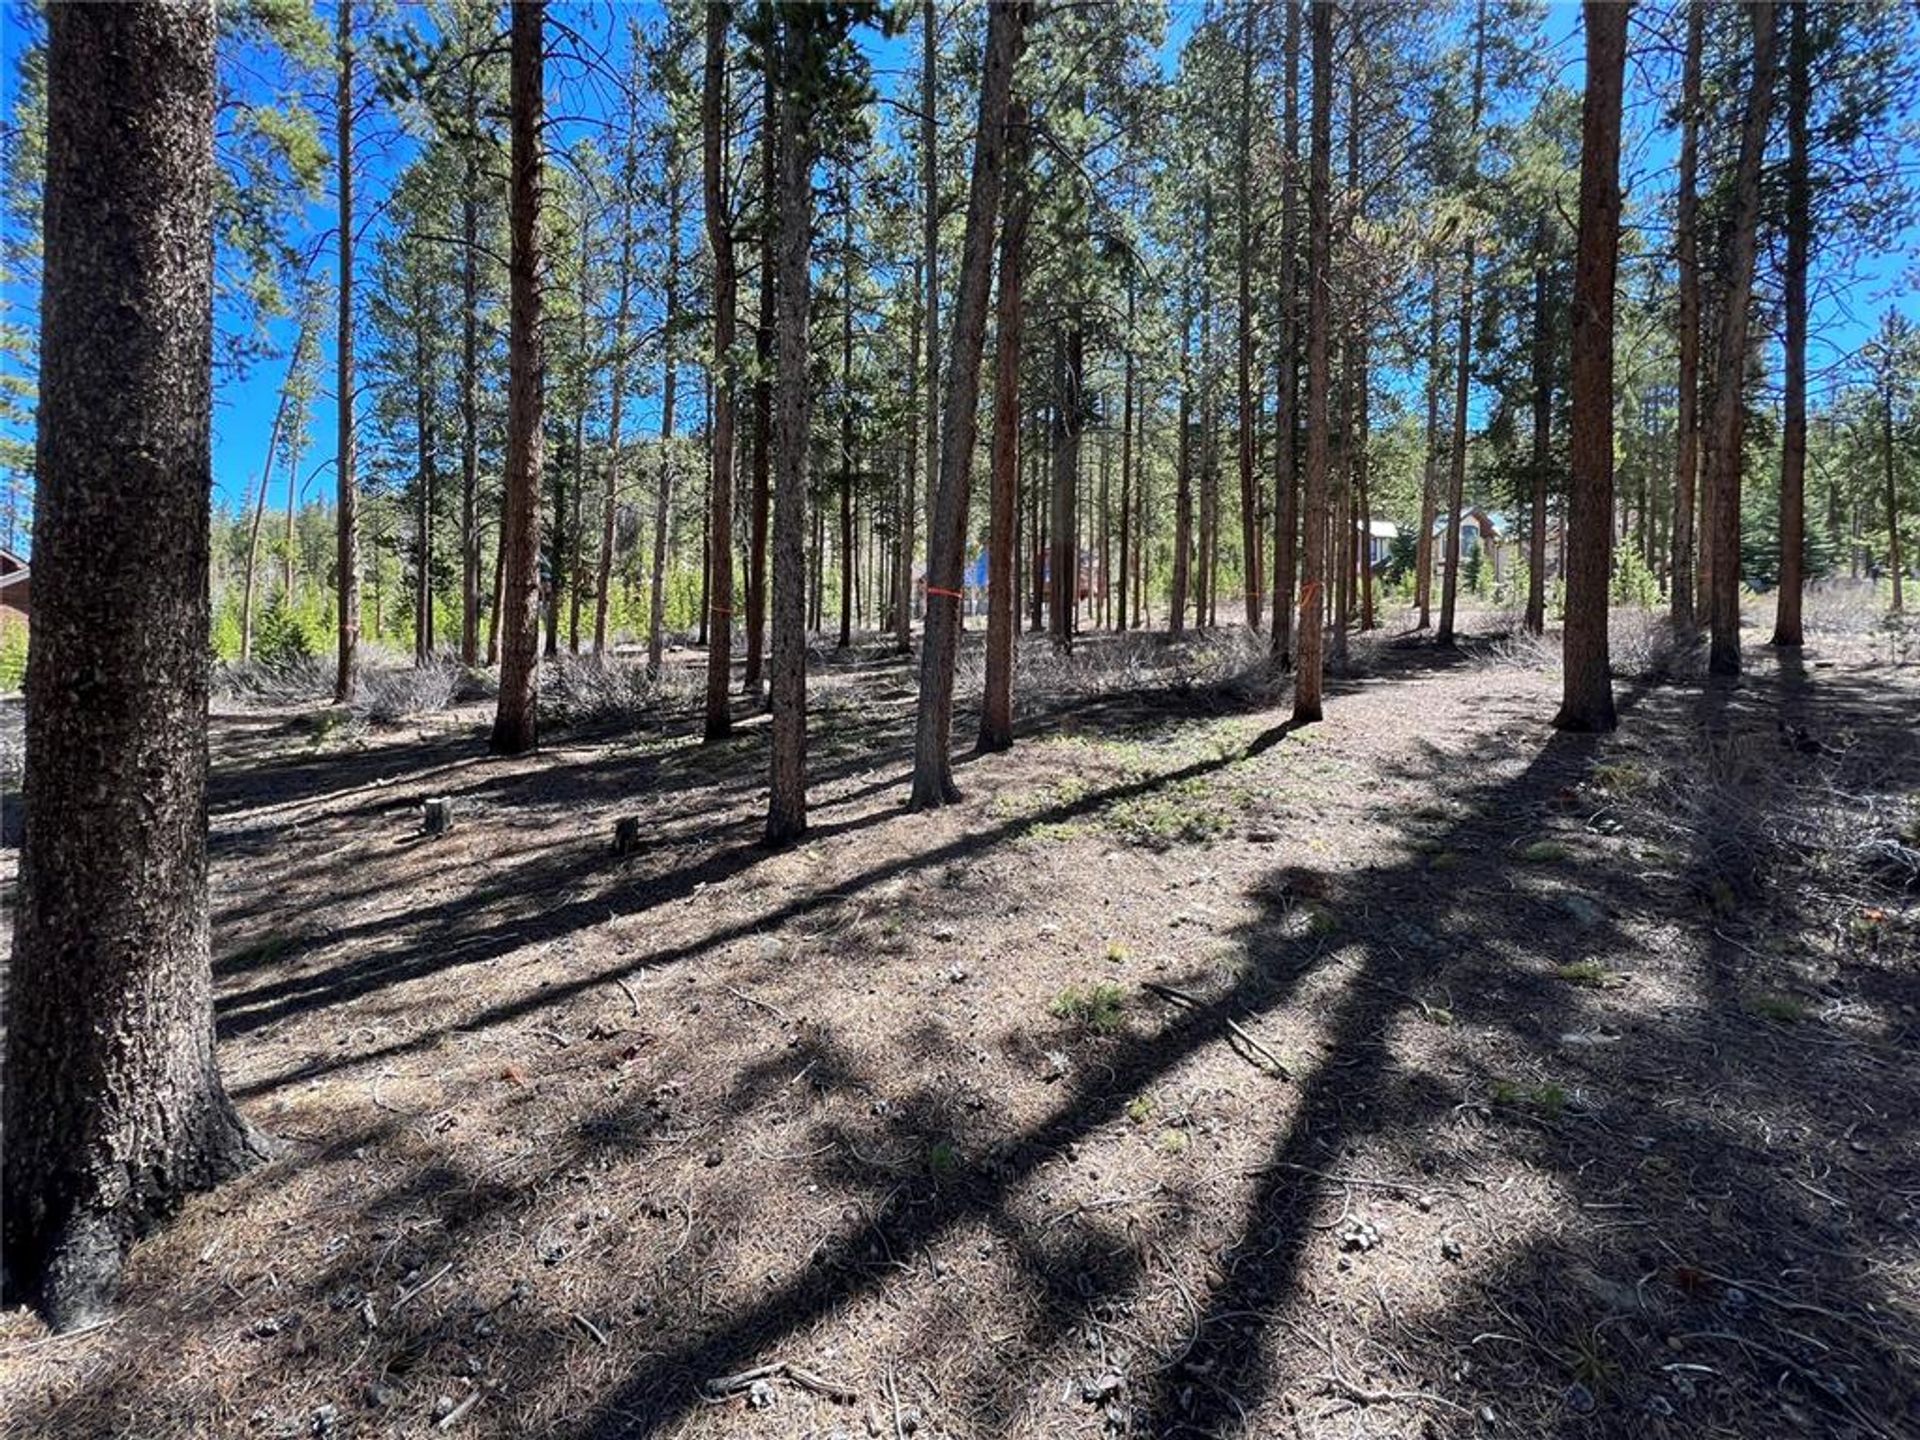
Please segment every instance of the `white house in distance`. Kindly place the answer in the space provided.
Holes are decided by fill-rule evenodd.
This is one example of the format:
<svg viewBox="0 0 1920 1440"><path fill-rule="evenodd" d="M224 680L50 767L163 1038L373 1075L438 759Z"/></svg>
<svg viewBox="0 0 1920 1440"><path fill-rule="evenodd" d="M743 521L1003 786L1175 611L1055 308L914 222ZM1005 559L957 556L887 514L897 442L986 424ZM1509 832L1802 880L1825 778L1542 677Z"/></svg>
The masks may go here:
<svg viewBox="0 0 1920 1440"><path fill-rule="evenodd" d="M1388 562L1392 545L1399 535L1399 529L1392 521L1376 518L1365 524L1367 559L1369 569L1376 571L1384 569ZM1355 524L1356 538L1363 529L1362 523L1357 518Z"/></svg>
<svg viewBox="0 0 1920 1440"><path fill-rule="evenodd" d="M1496 583L1507 579L1515 554L1513 528L1507 516L1472 507L1463 513L1459 522L1460 539L1459 552L1463 567L1477 555L1482 556L1482 563L1491 565L1490 578ZM1443 573L1447 555L1447 534L1454 517L1443 514L1436 517L1433 532L1433 563L1436 576Z"/></svg>

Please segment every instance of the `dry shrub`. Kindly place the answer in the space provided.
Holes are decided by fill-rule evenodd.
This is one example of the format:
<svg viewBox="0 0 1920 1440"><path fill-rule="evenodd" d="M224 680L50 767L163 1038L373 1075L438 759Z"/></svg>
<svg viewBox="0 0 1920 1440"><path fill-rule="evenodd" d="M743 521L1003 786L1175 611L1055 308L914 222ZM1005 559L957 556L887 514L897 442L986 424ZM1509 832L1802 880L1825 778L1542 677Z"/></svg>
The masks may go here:
<svg viewBox="0 0 1920 1440"><path fill-rule="evenodd" d="M355 718L375 725L395 725L411 717L442 711L460 695L466 676L462 667L450 658L436 656L423 665L366 667L362 673L358 694L352 706Z"/></svg>
<svg viewBox="0 0 1920 1440"><path fill-rule="evenodd" d="M1158 633L1142 631L1087 637L1070 653L1062 654L1039 636L1026 641L1017 649L1015 689L1016 701L1027 706L1160 691L1231 705L1272 696L1279 687L1270 662L1268 637L1240 626L1227 626L1170 641ZM984 654L971 648L963 655L957 693L973 694L984 681Z"/></svg>
<svg viewBox="0 0 1920 1440"><path fill-rule="evenodd" d="M1613 608L1609 614L1609 651L1612 673L1621 677L1645 680L1668 680L1698 676L1704 667L1704 652L1698 638L1679 634L1668 615L1637 606Z"/></svg>
<svg viewBox="0 0 1920 1440"><path fill-rule="evenodd" d="M271 706L296 705L323 701L331 696L334 680L332 661L315 656L297 654L272 663L253 661L216 661L210 677L212 694L218 699Z"/></svg>
<svg viewBox="0 0 1920 1440"><path fill-rule="evenodd" d="M540 668L540 712L544 721L560 728L630 726L663 709L691 708L704 681L704 672L680 667L666 667L660 676L649 676L645 663L569 656L546 661Z"/></svg>

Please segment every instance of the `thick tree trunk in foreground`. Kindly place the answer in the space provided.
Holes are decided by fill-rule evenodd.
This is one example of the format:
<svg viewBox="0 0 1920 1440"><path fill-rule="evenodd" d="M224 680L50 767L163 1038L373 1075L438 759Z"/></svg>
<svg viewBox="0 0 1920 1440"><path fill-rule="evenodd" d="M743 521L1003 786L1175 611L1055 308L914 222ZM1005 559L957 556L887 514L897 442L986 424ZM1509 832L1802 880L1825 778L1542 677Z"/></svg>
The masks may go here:
<svg viewBox="0 0 1920 1440"><path fill-rule="evenodd" d="M1571 381L1571 484L1562 706L1553 723L1561 729L1608 732L1617 724L1609 674L1608 605L1612 550L1613 478L1613 316L1621 198L1618 183L1622 98L1630 5L1607 0L1589 0L1585 7L1586 65L1578 235L1572 316Z"/></svg>
<svg viewBox="0 0 1920 1440"><path fill-rule="evenodd" d="M1697 188L1701 77L1707 0L1690 0L1683 67L1682 134L1679 157L1675 236L1678 283L1678 356L1675 481L1669 581L1670 613L1674 626L1685 636L1695 631L1696 492L1699 473L1699 431L1701 300L1697 234Z"/></svg>
<svg viewBox="0 0 1920 1440"><path fill-rule="evenodd" d="M731 728L729 697L731 650L733 468L738 370L734 357L738 281L728 197L725 192L726 134L725 120L727 41L730 5L708 0L703 101L703 178L706 225L714 271L713 364L715 379L710 415L711 447L708 668L703 736L709 742L726 736Z"/></svg>
<svg viewBox="0 0 1920 1440"><path fill-rule="evenodd" d="M808 442L811 404L808 349L812 210L811 176L815 147L809 101L797 73L804 51L804 38L794 32L795 18L783 19L779 45L781 129L778 138L777 384L775 389L770 690L771 729L768 843L782 844L799 838L806 830L806 551Z"/></svg>
<svg viewBox="0 0 1920 1440"><path fill-rule="evenodd" d="M3 1252L10 1299L30 1302L60 1331L92 1323L111 1307L126 1246L190 1194L239 1172L263 1151L226 1099L214 1061L206 856L206 744L210 462L214 18L211 5L63 5L49 9L44 298L38 431L34 633L26 685L26 819L7 993Z"/></svg>
<svg viewBox="0 0 1920 1440"><path fill-rule="evenodd" d="M1299 632L1297 637L1294 722L1307 723L1322 719L1327 519L1328 433L1331 383L1329 281L1331 228L1329 151L1332 101L1332 5L1329 0L1311 0L1311 92L1309 202L1307 443Z"/></svg>
<svg viewBox="0 0 1920 1440"><path fill-rule="evenodd" d="M1706 437L1706 471L1711 551L1710 636L1709 671L1715 674L1737 674L1741 668L1739 594L1741 573L1739 536L1744 418L1743 393L1747 359L1751 293L1756 257L1761 196L1761 175L1773 89L1775 10L1772 0L1755 0L1748 12L1754 32L1752 76L1742 126L1733 190L1733 213L1727 248L1727 276L1717 348L1714 402Z"/></svg>
<svg viewBox="0 0 1920 1440"><path fill-rule="evenodd" d="M536 743L540 601L539 547L544 440L544 351L540 212L543 199L542 129L544 112L544 0L525 0L511 9L510 110L509 405L500 587L500 689L491 745L497 753L516 754L532 749Z"/></svg>
<svg viewBox="0 0 1920 1440"><path fill-rule="evenodd" d="M1808 311L1807 285L1812 221L1808 148L1811 48L1806 28L1806 4L1790 7L1788 98L1789 149L1786 180L1786 253L1783 277L1784 341L1783 429L1780 486L1779 587L1773 645L1796 648L1802 644L1802 596L1804 584L1805 485L1807 441L1806 374Z"/></svg>
<svg viewBox="0 0 1920 1440"><path fill-rule="evenodd" d="M959 629L971 462L976 437L979 379L987 320L996 216L1003 186L1011 82L1029 12L1028 0L997 0L990 6L975 149L948 368L947 405L941 428L943 451L929 540L928 597L924 626L911 808L932 808L959 798L951 773L950 745L954 665Z"/></svg>
<svg viewBox="0 0 1920 1440"><path fill-rule="evenodd" d="M985 685L978 748L983 752L1005 750L1012 745L1012 696L1017 602L1014 558L1018 542L1015 534L1020 458L1020 365L1022 334L1022 268L1031 201L1025 180L1027 115L1023 106L1010 113L1006 216L1002 228L996 313L996 340L991 451L991 491ZM1127 417L1131 419L1131 359L1128 355ZM1121 544L1125 549L1125 515Z"/></svg>

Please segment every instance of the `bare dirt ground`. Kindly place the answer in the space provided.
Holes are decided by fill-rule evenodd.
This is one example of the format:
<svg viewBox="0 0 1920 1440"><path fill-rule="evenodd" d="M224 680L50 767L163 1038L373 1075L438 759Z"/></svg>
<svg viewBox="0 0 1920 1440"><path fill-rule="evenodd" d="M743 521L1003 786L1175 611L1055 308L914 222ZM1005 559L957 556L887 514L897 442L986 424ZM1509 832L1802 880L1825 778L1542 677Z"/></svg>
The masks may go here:
<svg viewBox="0 0 1920 1440"><path fill-rule="evenodd" d="M285 1157L188 1208L131 1257L123 1315L103 1331L51 1339L23 1312L0 1317L0 1429L17 1436L665 1436L1888 1437L1920 1434L1919 893L1903 868L1918 838L1920 677L1861 648L1781 663L1752 641L1742 682L1623 678L1621 731L1600 741L1550 730L1559 681L1540 649L1478 637L1450 654L1390 633L1331 692L1324 725L1291 730L1282 691L1190 652L1109 640L1069 664L1026 658L1052 697L1028 708L1016 750L959 766L964 803L928 817L903 812L911 672L875 649L827 660L815 680L812 837L785 853L760 850L765 723L703 750L682 708L557 734L529 760L486 759L481 706L355 734L304 708L234 708L217 717L212 821L220 1025L229 1085ZM421 836L422 799L453 797L452 833ZM640 853L610 853L615 819L640 817Z"/></svg>

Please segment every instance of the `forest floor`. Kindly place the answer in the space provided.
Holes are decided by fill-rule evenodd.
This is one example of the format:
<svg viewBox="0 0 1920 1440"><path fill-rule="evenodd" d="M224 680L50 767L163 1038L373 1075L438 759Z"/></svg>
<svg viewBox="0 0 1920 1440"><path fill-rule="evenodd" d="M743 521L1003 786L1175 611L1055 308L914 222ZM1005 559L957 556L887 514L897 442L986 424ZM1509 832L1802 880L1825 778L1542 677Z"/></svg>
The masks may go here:
<svg viewBox="0 0 1920 1440"><path fill-rule="evenodd" d="M484 705L364 729L319 706L222 706L210 821L223 1071L248 1116L287 1143L283 1158L188 1208L131 1256L121 1316L97 1332L51 1339L23 1312L0 1315L0 1431L23 1436L1057 1437L1090 1436L1888 1437L1920 1434L1920 897L1907 865L1920 841L1920 669L1858 637L1814 635L1803 660L1778 659L1753 630L1740 683L1707 685L1648 645L1625 647L1621 729L1601 739L1555 733L1552 646L1494 637L1491 615L1453 652L1392 628L1360 644L1319 725L1301 730L1237 631L1179 646L1090 638L1070 662L1029 646L1017 748L958 766L964 802L928 816L904 812L913 674L874 646L822 659L813 683L812 835L783 853L762 850L765 719L703 749L682 702L556 733L529 759L486 758ZM451 833L422 837L421 801L453 799ZM611 853L620 816L640 818L639 853Z"/></svg>

